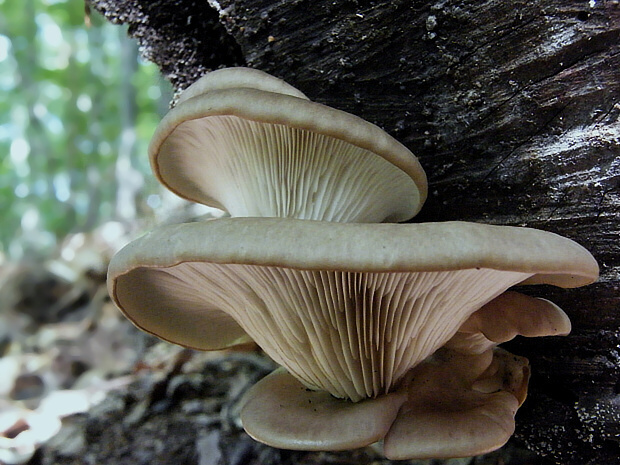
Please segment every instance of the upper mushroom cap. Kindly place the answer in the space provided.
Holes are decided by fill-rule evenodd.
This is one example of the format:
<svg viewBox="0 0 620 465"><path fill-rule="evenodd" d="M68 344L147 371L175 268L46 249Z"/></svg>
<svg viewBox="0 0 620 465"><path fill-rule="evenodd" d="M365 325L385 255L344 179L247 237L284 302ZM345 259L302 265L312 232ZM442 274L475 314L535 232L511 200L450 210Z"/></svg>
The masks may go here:
<svg viewBox="0 0 620 465"><path fill-rule="evenodd" d="M234 67L230 68L224 68L207 73L183 91L177 100L177 104L196 96L202 94L215 90L229 89L234 88L248 88L283 94L305 99L308 99L302 92L282 80L262 71L255 69L243 67Z"/></svg>
<svg viewBox="0 0 620 465"><path fill-rule="evenodd" d="M206 92L197 84L197 91L187 90L193 97L185 98L163 118L152 138L149 149L150 160L155 175L167 188L186 199L229 211L232 216L286 217L347 222L401 221L411 218L419 211L427 195L426 176L416 157L404 146L378 127L354 115L289 94L248 87L223 88L217 83Z"/></svg>
<svg viewBox="0 0 620 465"><path fill-rule="evenodd" d="M226 218L204 222L162 227L123 248L110 263L108 286L114 302L137 326L164 339L195 349L220 349L246 340L248 334L273 358L310 387L326 390L337 396L356 400L384 393L414 365L448 341L471 314L515 283L534 281L572 288L595 281L599 269L584 247L554 234L531 229L463 223L385 224L351 224L275 218Z"/></svg>

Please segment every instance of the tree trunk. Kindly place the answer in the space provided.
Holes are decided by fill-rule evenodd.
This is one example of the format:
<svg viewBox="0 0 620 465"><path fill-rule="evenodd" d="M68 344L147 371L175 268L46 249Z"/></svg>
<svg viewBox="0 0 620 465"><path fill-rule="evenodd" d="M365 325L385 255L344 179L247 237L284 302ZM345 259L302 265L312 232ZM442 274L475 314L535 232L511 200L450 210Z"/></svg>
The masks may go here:
<svg viewBox="0 0 620 465"><path fill-rule="evenodd" d="M620 255L618 251L620 214L620 3L616 0L541 0L519 1L483 0L348 0L326 1L304 0L169 0L93 0L94 6L114 21L130 23L130 33L140 40L146 57L154 61L177 88L184 88L211 68L241 64L257 68L285 79L314 100L358 115L384 128L417 154L429 177L430 196L422 212L414 221L462 220L528 226L559 233L580 242L594 254L601 266L600 282L582 289L558 290L545 287L527 290L557 302L573 319L573 333L567 337L512 342L511 350L530 359L533 370L529 398L518 415L516 439L541 455L560 464L612 464L620 462Z"/></svg>

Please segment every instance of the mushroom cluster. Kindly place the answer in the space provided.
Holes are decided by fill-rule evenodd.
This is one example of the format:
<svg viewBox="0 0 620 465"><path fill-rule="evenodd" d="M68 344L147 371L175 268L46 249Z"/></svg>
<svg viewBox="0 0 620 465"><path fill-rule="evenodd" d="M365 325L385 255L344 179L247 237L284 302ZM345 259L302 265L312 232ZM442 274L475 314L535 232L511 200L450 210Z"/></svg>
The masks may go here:
<svg viewBox="0 0 620 465"><path fill-rule="evenodd" d="M419 211L427 195L426 176L414 154L379 128L357 117L311 101L287 83L254 69L233 68L211 72L188 88L157 129L150 147L150 160L157 179L181 197L226 210L231 217L161 227L127 245L111 261L107 284L113 301L136 326L167 341L200 350L224 349L253 340L282 367L256 384L247 392L241 414L244 427L253 438L276 447L303 450L344 450L382 441L384 453L390 459L439 458L477 455L501 447L512 434L516 410L525 399L529 374L528 362L496 346L518 335L530 337L568 334L571 321L554 303L508 290L514 285L547 284L568 288L589 284L598 277L598 266L589 252L573 241L548 232L525 228L459 222L403 224Z"/></svg>

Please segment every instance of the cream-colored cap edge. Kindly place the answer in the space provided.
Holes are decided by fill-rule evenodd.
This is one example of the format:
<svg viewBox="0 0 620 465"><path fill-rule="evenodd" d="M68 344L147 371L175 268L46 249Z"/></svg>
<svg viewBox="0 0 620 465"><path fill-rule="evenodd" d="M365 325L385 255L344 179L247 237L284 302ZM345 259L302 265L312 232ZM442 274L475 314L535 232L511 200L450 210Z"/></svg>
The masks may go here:
<svg viewBox="0 0 620 465"><path fill-rule="evenodd" d="M590 253L576 242L553 233L527 228L460 222L407 224L358 224L275 218L222 218L204 222L163 226L129 244L112 259L109 271L109 284L112 288L115 277L138 267L169 267L184 262L201 262L249 264L288 267L298 269L382 272L397 271L436 271L472 268L484 268L531 273L537 277L532 281L570 288L593 283L598 278L598 265Z"/></svg>
<svg viewBox="0 0 620 465"><path fill-rule="evenodd" d="M248 88L289 95L304 99L308 99L302 92L282 80L260 70L244 67L232 67L211 71L204 75L183 91L179 96L177 104L199 95L215 90L229 89L234 88Z"/></svg>

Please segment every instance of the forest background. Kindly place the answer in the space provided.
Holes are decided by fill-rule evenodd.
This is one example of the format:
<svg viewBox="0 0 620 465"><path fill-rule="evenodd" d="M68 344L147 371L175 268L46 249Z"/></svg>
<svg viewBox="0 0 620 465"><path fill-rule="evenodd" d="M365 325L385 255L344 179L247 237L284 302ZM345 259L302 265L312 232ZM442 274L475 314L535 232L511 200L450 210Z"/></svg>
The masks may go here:
<svg viewBox="0 0 620 465"><path fill-rule="evenodd" d="M0 0L0 153L5 154L0 162L0 249L4 259L15 260L48 257L68 234L92 230L110 221L119 221L127 226L138 218L151 218L162 205L161 192L150 174L146 146L160 115L166 111L170 100L169 87L160 76L157 67L141 59L136 41L128 38L126 28L108 23L95 12L87 12L81 0Z"/></svg>

